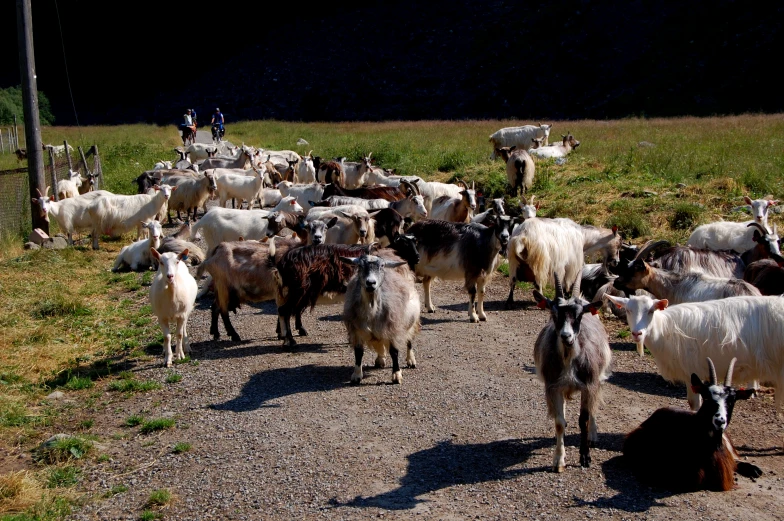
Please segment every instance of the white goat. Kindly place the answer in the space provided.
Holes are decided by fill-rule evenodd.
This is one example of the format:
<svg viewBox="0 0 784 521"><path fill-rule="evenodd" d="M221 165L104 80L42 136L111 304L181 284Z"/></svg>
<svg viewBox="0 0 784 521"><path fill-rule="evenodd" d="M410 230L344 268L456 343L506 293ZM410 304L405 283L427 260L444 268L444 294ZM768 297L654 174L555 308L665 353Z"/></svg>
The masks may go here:
<svg viewBox="0 0 784 521"><path fill-rule="evenodd" d="M189 213L192 208L193 212L193 219L196 220L196 212L200 206L206 214L206 206L208 199L213 199L217 189L216 179L208 170L204 175L197 179L183 179L177 186L177 190L172 195L168 202L167 211L175 210L179 219L181 210L186 211L186 220L189 216ZM172 222L170 214L168 223Z"/></svg>
<svg viewBox="0 0 784 521"><path fill-rule="evenodd" d="M85 193L78 197L66 199L56 202L53 197L42 195L39 190L39 198L32 198L32 202L38 205L42 216L49 220L49 215L53 216L61 231L67 234L68 244L73 246L73 234L78 231L91 229L92 223L87 208L96 198L115 195L110 192L102 190ZM45 191L49 192L49 186Z"/></svg>
<svg viewBox="0 0 784 521"><path fill-rule="evenodd" d="M578 141L573 137L571 133L562 136L562 143L529 150L530 155L541 159L564 158L575 149L580 146L580 141Z"/></svg>
<svg viewBox="0 0 784 521"><path fill-rule="evenodd" d="M776 410L780 413L784 399L784 320L784 299L778 296L743 296L696 303L685 303L668 307L668 300L656 300L644 295L627 298L606 296L618 308L625 309L628 323L639 355L644 356L643 346L647 347L653 356L661 374L668 381L686 383L688 401L692 410L699 409L701 398L689 386L691 372L707 380L705 358L710 356L719 372L727 371L732 357L737 357L736 375L739 381L750 383L757 381L773 382L776 391L775 396Z"/></svg>
<svg viewBox="0 0 784 521"><path fill-rule="evenodd" d="M466 188L460 191L458 197L443 196L438 198L433 201L431 216L432 219L464 223L470 222L476 209L476 194L474 189Z"/></svg>
<svg viewBox="0 0 784 521"><path fill-rule="evenodd" d="M162 160L157 162L156 162L154 166L153 165L153 170L171 170L173 167L172 161L166 161Z"/></svg>
<svg viewBox="0 0 784 521"><path fill-rule="evenodd" d="M207 159L212 155L219 151L214 144L193 143L187 147L184 151L189 161L194 164L198 161Z"/></svg>
<svg viewBox="0 0 784 521"><path fill-rule="evenodd" d="M243 175L227 174L221 175L216 181L220 207L225 207L225 203L230 199L238 199L240 208L243 200L248 202L248 209L251 209L253 202L257 197L262 188L265 174L267 170L263 165L259 169L255 170L255 176L251 177Z"/></svg>
<svg viewBox="0 0 784 521"><path fill-rule="evenodd" d="M154 218L176 188L164 184L156 188L155 195L140 194L136 195L115 195L100 197L91 202L87 209L92 223L92 248L98 250L99 235L103 234L116 237L137 228L137 240L142 237L142 224Z"/></svg>
<svg viewBox="0 0 784 521"><path fill-rule="evenodd" d="M698 248L716 250L733 250L741 254L757 245L753 239L755 228L747 226L754 221L768 230L768 207L775 205L779 201L764 199L751 200L747 195L744 200L750 207L755 220L739 222L720 221L699 226L693 231L686 244Z"/></svg>
<svg viewBox="0 0 784 521"><path fill-rule="evenodd" d="M279 183L277 187L283 197L289 196L294 197L301 206L305 208L310 208L309 201L319 201L323 199L325 185L319 183L315 183L304 185L294 185L292 182L284 181Z"/></svg>
<svg viewBox="0 0 784 521"><path fill-rule="evenodd" d="M69 179L62 179L57 182L57 192L59 199L63 199L76 197L80 194L79 189L82 185L81 176L79 172L71 171L69 169Z"/></svg>
<svg viewBox="0 0 784 521"><path fill-rule="evenodd" d="M185 359L185 352L190 352L187 334L187 321L194 307L198 287L196 282L184 262L189 253L187 249L180 254L170 253L160 254L155 248L151 248L150 253L158 263L158 269L150 287L150 302L153 313L157 317L164 336L164 364L167 368L172 366L173 358L171 343L172 339L171 326L176 326L176 357L180 360Z"/></svg>
<svg viewBox="0 0 784 521"><path fill-rule="evenodd" d="M503 128L497 131L490 136L489 140L493 148L491 159L494 160L498 157L495 150L504 147L510 147L514 146L527 150L531 149L534 138L539 138L544 139L544 144L548 143L550 132L552 125L540 124L538 126L532 125L527 125L516 127L509 127Z"/></svg>
<svg viewBox="0 0 784 521"><path fill-rule="evenodd" d="M297 168L297 175L299 182L308 184L316 181L316 172L311 151L307 156L303 156L302 159Z"/></svg>
<svg viewBox="0 0 784 521"><path fill-rule="evenodd" d="M154 220L150 222L143 223L143 226L149 230L149 238L137 241L129 245L124 246L117 257L111 272L117 272L127 266L134 272L143 269L147 269L153 265L151 257L151 248L160 249L162 233L162 227L160 221Z"/></svg>

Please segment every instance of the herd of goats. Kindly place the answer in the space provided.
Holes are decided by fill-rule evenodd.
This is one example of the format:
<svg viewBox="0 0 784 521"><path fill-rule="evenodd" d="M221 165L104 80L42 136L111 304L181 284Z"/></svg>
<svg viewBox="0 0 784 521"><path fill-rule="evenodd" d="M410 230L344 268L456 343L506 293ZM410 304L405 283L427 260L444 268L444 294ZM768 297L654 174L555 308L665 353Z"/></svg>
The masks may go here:
<svg viewBox="0 0 784 521"><path fill-rule="evenodd" d="M243 303L275 300L278 308L277 335L287 345L296 345L290 322L293 314L298 335L308 335L300 317L307 307L344 301L343 318L356 359L351 384L362 382L364 348L373 348L377 367L385 367L387 354L391 359L394 384L403 382L398 353L405 346L407 367L416 367L414 343L420 328L420 299L415 283L423 283L425 310L434 312L430 286L434 278L465 281L470 322L485 321L483 290L501 262L508 260L510 289L507 305L511 307L517 281L533 282L536 305L552 315L535 342L534 359L557 434L553 470L564 471L565 400L580 391L580 465L590 466L590 446L597 438L596 415L611 359L608 336L597 314L603 308L627 320L640 357L647 346L665 380L686 383L690 410L660 409L627 436L623 451L636 475L644 482L678 490L731 490L735 472L753 478L763 473L758 467L741 461L725 432L736 400L752 397L760 382L775 388L778 412L784 383L784 269L776 229L768 227L768 210L777 201L745 198L754 218L748 222L717 222L696 227L685 247L652 240L640 248L622 242L617 230L579 224L567 218L539 218L531 190L537 159L564 157L580 144L568 132L557 145L548 145L550 125L503 128L490 137L494 156L505 160L510 192L521 194L520 209L507 216L503 199L490 200L487 210L479 214L474 186L430 182L373 166L370 154L357 163L283 151L195 144L177 150L179 161L161 162L135 179L139 195L118 195L93 189L69 198L66 179L59 202L44 194L33 200L45 215L54 217L72 245L75 231L90 230L94 249L102 235L119 236L137 228L137 241L121 249L113 269L157 270L150 289L151 305L163 331L166 367L188 350L186 324L198 296L214 291L210 333L216 341L220 336L218 316L233 341L240 339L228 316ZM173 211L189 218L175 234L162 238L162 223ZM541 292L549 285L556 289L553 301ZM200 238L206 243L206 252L190 241ZM185 263L199 265L194 279ZM601 257L597 264L585 264L586 256ZM733 387L733 379L747 383L748 389ZM219 205L206 209L207 201L218 198ZM208 274L200 293L196 281ZM172 354L172 329L177 343Z"/></svg>

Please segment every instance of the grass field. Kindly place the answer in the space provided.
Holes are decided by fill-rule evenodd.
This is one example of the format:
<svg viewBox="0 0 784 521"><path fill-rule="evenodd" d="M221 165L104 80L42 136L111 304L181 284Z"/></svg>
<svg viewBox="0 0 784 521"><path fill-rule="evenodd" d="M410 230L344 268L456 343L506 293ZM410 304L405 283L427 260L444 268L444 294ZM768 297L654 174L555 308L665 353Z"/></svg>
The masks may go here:
<svg viewBox="0 0 784 521"><path fill-rule="evenodd" d="M653 237L683 242L695 225L719 219L746 220L749 215L732 209L742 205L743 195L784 197L784 118L780 115L746 115L726 118L555 122L551 142L570 130L582 144L563 166L538 161L533 192L541 203L541 216L562 216L597 225L617 224L626 237L638 243ZM82 247L60 251L24 252L20 238L6 237L0 246L0 306L4 311L0 321L0 453L14 447L30 448L45 432L76 431L90 421L82 418L90 404L100 393L91 388L115 377L129 358L150 356L145 348L160 341L159 331L145 302L151 274L109 274L115 253L128 241L103 242L98 253ZM352 161L372 151L376 164L431 180L475 182L487 198L505 194L504 165L490 162L488 136L500 127L522 124L515 121L470 121L354 123L290 123L268 121L227 124L227 140L273 149L287 149L329 157L346 156ZM133 193L132 179L159 160L173 158L172 148L181 143L174 127L133 125L116 127L43 128L44 143L98 144L103 164L104 188L116 193ZM51 481L51 471L44 468L31 473L0 475L0 490L22 490L8 501L0 492L0 519L57 519L67 508L68 493L60 485L43 493L29 493ZM43 397L58 388L83 394L82 404L67 412L54 407ZM0 169L19 167L15 156L0 155ZM35 517L2 517L4 511L44 512ZM309 146L295 146L299 137L308 140ZM772 214L771 223L781 222L780 214ZM158 356L159 346L148 350Z"/></svg>

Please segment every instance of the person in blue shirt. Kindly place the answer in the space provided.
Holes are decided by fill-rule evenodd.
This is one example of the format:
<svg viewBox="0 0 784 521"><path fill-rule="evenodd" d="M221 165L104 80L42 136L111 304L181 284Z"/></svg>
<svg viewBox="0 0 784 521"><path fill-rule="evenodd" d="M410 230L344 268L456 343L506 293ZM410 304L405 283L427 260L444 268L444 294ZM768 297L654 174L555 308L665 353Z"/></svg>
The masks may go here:
<svg viewBox="0 0 784 521"><path fill-rule="evenodd" d="M224 117L219 108L216 108L214 113L212 117L211 124L213 126L217 126L222 130L223 130L224 122Z"/></svg>
<svg viewBox="0 0 784 521"><path fill-rule="evenodd" d="M191 111L191 115L194 127L198 126L197 125L197 113L195 109L190 109Z"/></svg>

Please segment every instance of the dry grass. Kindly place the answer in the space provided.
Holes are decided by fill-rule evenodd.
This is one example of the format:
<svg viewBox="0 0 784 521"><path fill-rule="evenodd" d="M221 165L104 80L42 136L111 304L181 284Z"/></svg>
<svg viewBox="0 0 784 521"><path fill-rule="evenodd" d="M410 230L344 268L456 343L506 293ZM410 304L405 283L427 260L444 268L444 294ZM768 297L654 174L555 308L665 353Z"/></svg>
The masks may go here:
<svg viewBox="0 0 784 521"><path fill-rule="evenodd" d="M13 472L4 475L0 475L0 514L9 513L21 512L37 503L41 498L45 490L43 485L38 481L33 473L29 471L24 470Z"/></svg>

